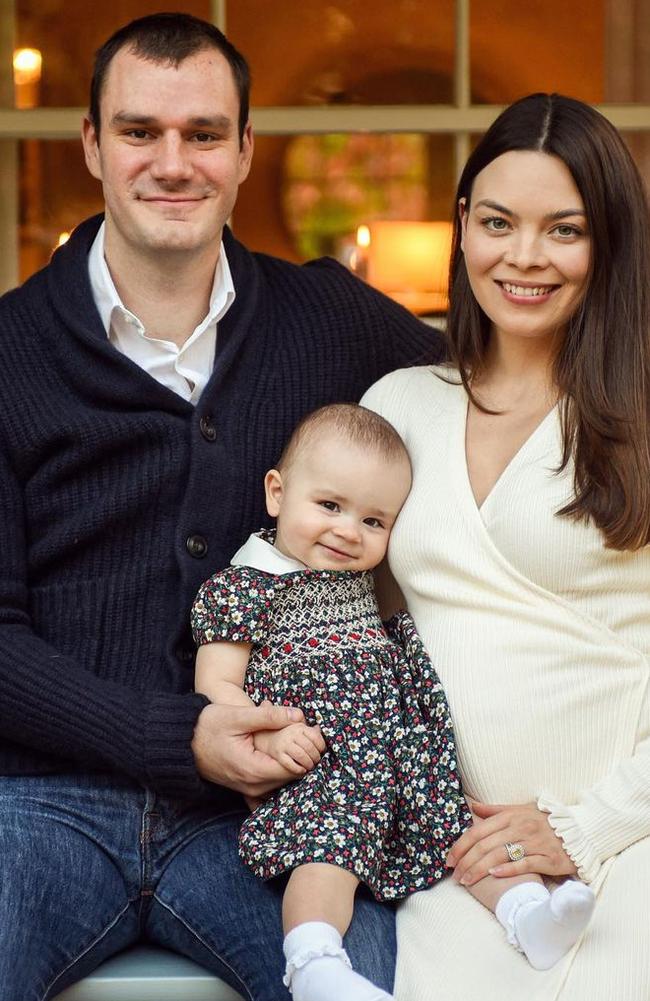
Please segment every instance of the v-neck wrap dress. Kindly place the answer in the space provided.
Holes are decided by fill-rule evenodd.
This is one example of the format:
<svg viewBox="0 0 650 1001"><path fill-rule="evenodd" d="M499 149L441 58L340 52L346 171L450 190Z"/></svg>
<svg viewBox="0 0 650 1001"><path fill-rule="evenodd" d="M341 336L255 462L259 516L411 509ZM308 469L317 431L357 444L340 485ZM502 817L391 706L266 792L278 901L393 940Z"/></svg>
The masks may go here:
<svg viewBox="0 0 650 1001"><path fill-rule="evenodd" d="M537 972L508 944L497 920L451 879L412 897L400 907L398 918L399 951L396 990L397 1001L612 1001L649 1001L650 992L650 547L632 554L606 549L597 527L556 515L572 496L573 466L560 473L561 435L558 408L549 413L510 462L479 509L471 489L465 455L467 396L453 369L420 367L393 373L372 387L361 402L388 418L405 440L413 465L413 487L391 536L389 563L446 692L454 721L459 766L465 792L487 803L538 803L598 900L589 929L567 957L549 971Z"/></svg>

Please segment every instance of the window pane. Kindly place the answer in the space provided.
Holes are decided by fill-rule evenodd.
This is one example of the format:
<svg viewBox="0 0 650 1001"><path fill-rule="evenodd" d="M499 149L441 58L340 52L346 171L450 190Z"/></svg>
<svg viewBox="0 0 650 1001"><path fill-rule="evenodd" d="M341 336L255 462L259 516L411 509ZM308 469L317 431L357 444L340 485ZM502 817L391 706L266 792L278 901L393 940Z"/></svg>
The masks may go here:
<svg viewBox="0 0 650 1001"><path fill-rule="evenodd" d="M476 103L509 103L526 94L538 91L560 92L593 103L605 100L605 5L603 0L532 0L526 4L518 0L471 0L470 14L472 99Z"/></svg>
<svg viewBox="0 0 650 1001"><path fill-rule="evenodd" d="M35 84L26 83L18 85L17 104L24 106L87 106L93 53L117 28L134 18L159 11L184 11L210 20L211 8L209 0L113 0L109 3L92 3L87 0L22 0L16 0L16 47L39 50L42 57L40 81ZM21 101L21 97L27 98L27 103Z"/></svg>
<svg viewBox="0 0 650 1001"><path fill-rule="evenodd" d="M104 208L100 185L88 172L85 165L80 141L52 141L24 140L19 145L20 207L19 215L20 235L20 278L21 282L46 263L60 239L82 220Z"/></svg>
<svg viewBox="0 0 650 1001"><path fill-rule="evenodd" d="M650 192L650 133L624 132L622 134L629 148L646 185L646 189Z"/></svg>
<svg viewBox="0 0 650 1001"><path fill-rule="evenodd" d="M326 254L343 258L358 226L382 219L421 220L449 220L454 186L453 167L453 141L452 137L403 134L371 135L365 134L257 138L252 173L241 189L234 216L236 235L252 248L295 260Z"/></svg>
<svg viewBox="0 0 650 1001"><path fill-rule="evenodd" d="M253 69L253 101L254 105L392 104L450 103L453 94L454 32L454 6L451 0L385 0L371 4L364 0L286 0L271 4L266 0L231 0L227 5L227 34L247 57Z"/></svg>

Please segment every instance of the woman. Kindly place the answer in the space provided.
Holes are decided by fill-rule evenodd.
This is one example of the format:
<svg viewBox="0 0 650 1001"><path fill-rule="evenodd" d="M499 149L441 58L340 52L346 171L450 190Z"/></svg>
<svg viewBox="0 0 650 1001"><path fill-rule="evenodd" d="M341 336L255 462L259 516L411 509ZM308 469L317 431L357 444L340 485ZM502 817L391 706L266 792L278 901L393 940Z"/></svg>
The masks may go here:
<svg viewBox="0 0 650 1001"><path fill-rule="evenodd" d="M393 423L409 447L414 469L414 486L392 536L389 563L446 689L455 722L460 768L477 822L451 849L452 878L404 903L397 920L401 946L395 996L406 1001L611 1001L648 1001L650 985L650 258L647 203L637 171L617 131L592 108L568 98L537 93L514 104L499 117L472 154L459 183L448 331L454 367L404 370L385 377L363 399ZM489 873L502 877L535 871L557 881L576 874L599 895L588 929L567 957L547 972L534 971L506 942L501 927L460 885L474 885Z"/></svg>

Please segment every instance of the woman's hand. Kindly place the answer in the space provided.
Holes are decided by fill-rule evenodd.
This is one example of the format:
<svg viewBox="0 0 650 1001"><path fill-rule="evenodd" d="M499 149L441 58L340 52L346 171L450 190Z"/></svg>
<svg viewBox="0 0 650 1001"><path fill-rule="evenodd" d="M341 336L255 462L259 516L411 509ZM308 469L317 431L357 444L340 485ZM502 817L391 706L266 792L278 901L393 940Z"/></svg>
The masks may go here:
<svg viewBox="0 0 650 1001"><path fill-rule="evenodd" d="M506 877L530 873L552 876L576 875L576 867L564 849L562 843L549 824L547 815L539 810L535 804L519 805L491 805L469 801L475 823L455 843L447 858L447 865L454 868L454 878L463 885L473 885L487 875ZM523 845L526 853L522 861L510 862L505 846L506 842Z"/></svg>

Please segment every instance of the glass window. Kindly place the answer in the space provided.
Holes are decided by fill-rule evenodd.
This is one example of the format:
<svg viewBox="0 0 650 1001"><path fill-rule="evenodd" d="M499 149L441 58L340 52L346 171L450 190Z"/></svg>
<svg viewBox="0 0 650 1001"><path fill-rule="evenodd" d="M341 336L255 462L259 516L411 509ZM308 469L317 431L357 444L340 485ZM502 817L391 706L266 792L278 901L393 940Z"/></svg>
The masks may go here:
<svg viewBox="0 0 650 1001"><path fill-rule="evenodd" d="M121 0L112 0L110 4L92 3L84 0L16 0L16 48L28 48L40 52L42 61L40 76L36 86L23 85L23 91L31 90L30 106L50 107L87 106L93 56L97 48L119 27L133 18L156 12L181 10L206 19L211 19L211 5L209 0ZM17 106L20 106L20 84L18 84Z"/></svg>
<svg viewBox="0 0 650 1001"><path fill-rule="evenodd" d="M479 103L507 104L529 93L539 91L560 92L591 103L600 103L604 98L605 4L586 0L530 0L526 3L516 0L471 0L470 11L471 86L473 102Z"/></svg>
<svg viewBox="0 0 650 1001"><path fill-rule="evenodd" d="M20 250L19 273L21 281L46 264L54 249L79 222L91 215L104 210L100 185L89 173L85 166L80 140L60 141L42 141L31 139L20 142L18 151L20 198L19 222L20 232Z"/></svg>
<svg viewBox="0 0 650 1001"><path fill-rule="evenodd" d="M637 132L630 131L622 133L624 138L640 172L645 182L647 190L650 190L650 132Z"/></svg>
<svg viewBox="0 0 650 1001"><path fill-rule="evenodd" d="M358 226L380 219L423 220L447 220L450 216L454 186L453 165L453 138L447 135L354 133L330 135L258 138L251 175L241 189L234 216L236 235L252 248L296 260L322 255L345 256L345 248L354 237ZM266 207L260 214L259 205Z"/></svg>
<svg viewBox="0 0 650 1001"><path fill-rule="evenodd" d="M325 252L344 256L358 226L383 220L436 221L449 219L456 175L467 152L503 104L535 90L562 91L592 103L613 103L612 118L638 131L624 133L644 177L650 182L650 36L643 29L650 16L650 0L530 0L378 0L370 6L363 0L121 0L103 6L81 0L7 0L2 9L0 64L0 106L41 109L33 117L21 116L20 124L35 122L32 137L14 143L11 114L0 122L0 236L4 250L0 268L0 285L6 287L44 264L61 236L81 220L101 208L101 189L86 171L77 132L78 108L86 106L93 52L120 24L158 10L182 10L212 21L223 12L228 35L250 60L253 76L252 104L258 109L256 154L251 175L242 189L233 220L237 234L252 247L299 261ZM464 46L464 33L455 39L457 14L469 16L469 80L454 79L457 45ZM62 141L38 139L53 119L52 108L70 109ZM18 48L29 49L12 75L12 35ZM469 92L472 106L453 109L454 94ZM324 126L330 134L311 134ZM327 108L326 127L319 115Z"/></svg>
<svg viewBox="0 0 650 1001"><path fill-rule="evenodd" d="M391 0L370 5L366 0L288 0L271 4L266 0L232 0L227 5L227 34L245 54L253 69L253 102L259 106L279 105L380 104L385 105L451 103L453 91L454 39L454 4L448 0Z"/></svg>

